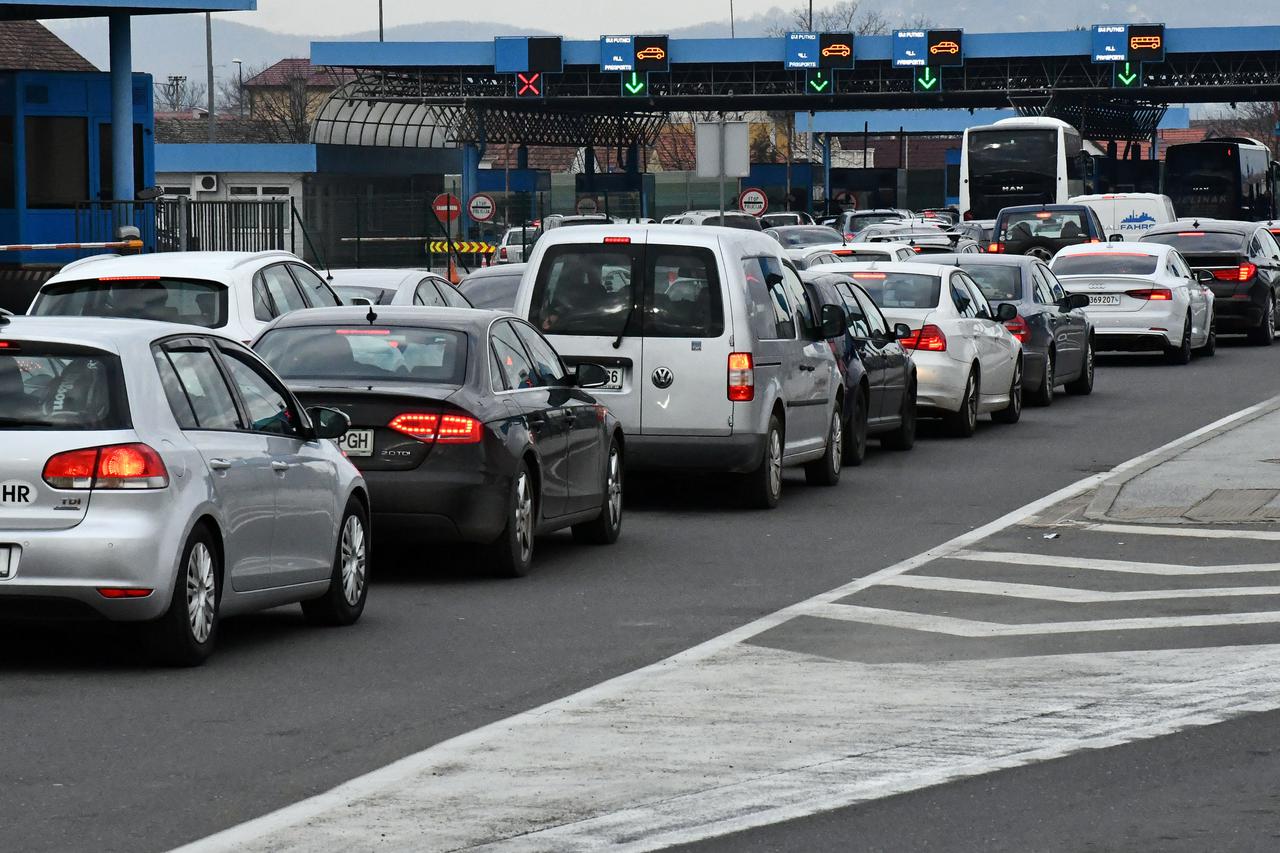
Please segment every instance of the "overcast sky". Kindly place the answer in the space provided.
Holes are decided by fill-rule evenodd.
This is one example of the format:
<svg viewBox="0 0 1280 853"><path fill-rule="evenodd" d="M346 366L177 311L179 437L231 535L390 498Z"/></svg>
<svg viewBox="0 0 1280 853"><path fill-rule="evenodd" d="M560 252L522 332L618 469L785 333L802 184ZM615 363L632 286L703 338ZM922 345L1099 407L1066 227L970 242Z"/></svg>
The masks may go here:
<svg viewBox="0 0 1280 853"><path fill-rule="evenodd" d="M602 33L660 32L673 27L728 19L730 0L486 0L470 3L448 3L437 0L383 0L386 27L427 21L466 20L478 23L490 22L535 28L580 37L593 37ZM280 32L304 32L322 37L377 29L378 0L258 0L258 11L251 13L229 13L225 17ZM775 6L791 7L796 0L732 0L736 17L755 15Z"/></svg>

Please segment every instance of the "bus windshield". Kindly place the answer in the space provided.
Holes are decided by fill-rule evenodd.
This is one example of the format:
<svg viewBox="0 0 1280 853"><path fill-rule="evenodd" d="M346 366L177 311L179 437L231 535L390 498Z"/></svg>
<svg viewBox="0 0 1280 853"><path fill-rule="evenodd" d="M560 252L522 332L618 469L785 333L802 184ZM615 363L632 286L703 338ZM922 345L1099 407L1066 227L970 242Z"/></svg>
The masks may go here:
<svg viewBox="0 0 1280 853"><path fill-rule="evenodd" d="M971 215L977 219L993 219L1003 207L1055 202L1059 167L1059 131L1048 129L993 129L970 132L967 142L968 171Z"/></svg>
<svg viewBox="0 0 1280 853"><path fill-rule="evenodd" d="M1229 144L1189 145L1171 146L1166 157L1166 190L1180 216L1232 218L1240 214L1241 171L1236 146Z"/></svg>

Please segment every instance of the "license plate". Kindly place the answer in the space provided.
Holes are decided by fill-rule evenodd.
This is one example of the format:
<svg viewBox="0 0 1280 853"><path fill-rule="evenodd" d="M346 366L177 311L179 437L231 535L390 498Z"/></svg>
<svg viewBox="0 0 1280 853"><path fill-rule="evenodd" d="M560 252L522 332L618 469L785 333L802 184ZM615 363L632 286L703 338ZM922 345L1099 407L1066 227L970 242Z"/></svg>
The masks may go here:
<svg viewBox="0 0 1280 853"><path fill-rule="evenodd" d="M1120 305L1120 297L1117 295L1089 295L1089 301L1091 305Z"/></svg>
<svg viewBox="0 0 1280 853"><path fill-rule="evenodd" d="M338 441L339 448L349 457L368 457L373 455L373 430L348 430Z"/></svg>
<svg viewBox="0 0 1280 853"><path fill-rule="evenodd" d="M607 380L605 384L600 386L600 390L621 390L623 386L625 375L625 369L621 367L606 367L602 366L607 375Z"/></svg>
<svg viewBox="0 0 1280 853"><path fill-rule="evenodd" d="M0 545L0 579L6 579L10 577L13 569L12 563L17 562L14 558L14 553L15 549L11 546Z"/></svg>

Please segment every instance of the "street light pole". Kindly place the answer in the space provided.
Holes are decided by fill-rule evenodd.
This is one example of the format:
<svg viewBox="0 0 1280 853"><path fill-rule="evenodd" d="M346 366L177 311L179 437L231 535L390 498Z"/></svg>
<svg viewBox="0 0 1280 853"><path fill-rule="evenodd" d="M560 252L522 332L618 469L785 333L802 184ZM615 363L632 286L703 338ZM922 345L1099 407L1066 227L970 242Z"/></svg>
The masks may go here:
<svg viewBox="0 0 1280 853"><path fill-rule="evenodd" d="M807 29L812 32L813 26L813 0L809 0L808 9Z"/></svg>
<svg viewBox="0 0 1280 853"><path fill-rule="evenodd" d="M213 46L212 25L211 13L205 12L207 67L207 79L208 143L216 143L215 85L214 78Z"/></svg>
<svg viewBox="0 0 1280 853"><path fill-rule="evenodd" d="M244 90L243 67L243 61L239 58L231 60L237 66L238 74L238 87L237 98L239 110L239 117L243 118L245 113L244 104Z"/></svg>
<svg viewBox="0 0 1280 853"><path fill-rule="evenodd" d="M378 10L379 32L379 41L384 42L384 28L383 5L383 0L378 0Z"/></svg>
<svg viewBox="0 0 1280 853"><path fill-rule="evenodd" d="M731 29L731 39L736 37L734 17L734 5L733 0L729 0L730 21Z"/></svg>

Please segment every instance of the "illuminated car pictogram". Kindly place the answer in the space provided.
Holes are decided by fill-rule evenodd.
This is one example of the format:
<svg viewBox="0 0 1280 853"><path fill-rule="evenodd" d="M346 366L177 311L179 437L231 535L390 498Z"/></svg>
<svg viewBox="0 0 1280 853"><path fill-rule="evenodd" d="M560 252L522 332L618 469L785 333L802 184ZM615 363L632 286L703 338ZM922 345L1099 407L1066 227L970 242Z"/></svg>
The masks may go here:
<svg viewBox="0 0 1280 853"><path fill-rule="evenodd" d="M930 53L935 55L940 53L953 54L959 54L960 48L958 44L953 41L943 41L930 47Z"/></svg>
<svg viewBox="0 0 1280 853"><path fill-rule="evenodd" d="M841 43L837 43L824 48L821 52L823 57L831 57L835 56L848 58L852 53L850 45Z"/></svg>
<svg viewBox="0 0 1280 853"><path fill-rule="evenodd" d="M636 58L640 60L660 60L665 59L666 53L663 48L656 46L650 46L637 52Z"/></svg>
<svg viewBox="0 0 1280 853"><path fill-rule="evenodd" d="M1134 50L1146 49L1155 50L1159 50L1162 45L1162 38L1157 35L1151 35L1149 36L1133 36L1130 40L1130 48Z"/></svg>

